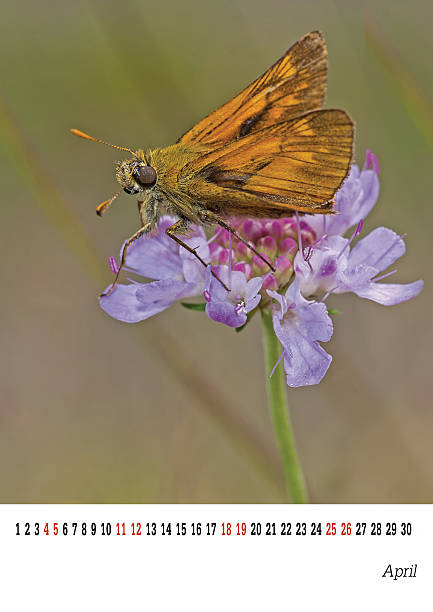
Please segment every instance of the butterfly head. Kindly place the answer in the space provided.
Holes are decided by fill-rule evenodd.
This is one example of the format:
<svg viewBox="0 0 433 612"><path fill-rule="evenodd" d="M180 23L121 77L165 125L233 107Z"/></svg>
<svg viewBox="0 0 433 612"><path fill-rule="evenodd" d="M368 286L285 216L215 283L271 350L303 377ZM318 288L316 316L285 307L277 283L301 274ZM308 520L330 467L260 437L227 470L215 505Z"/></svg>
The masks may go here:
<svg viewBox="0 0 433 612"><path fill-rule="evenodd" d="M155 170L149 163L142 151L138 151L131 160L125 160L118 163L116 169L116 179L126 193L134 195L154 187L157 181L157 174Z"/></svg>
<svg viewBox="0 0 433 612"><path fill-rule="evenodd" d="M145 192L154 187L157 181L157 175L156 171L150 164L145 154L141 149L135 152L128 148L115 145L93 137L77 129L70 130L77 136L94 142L98 142L113 148L131 153L132 159L122 161L117 163L116 170L116 179L126 193L135 195L141 192ZM121 190L117 194L97 206L96 211L99 216L102 216L116 198L120 195Z"/></svg>

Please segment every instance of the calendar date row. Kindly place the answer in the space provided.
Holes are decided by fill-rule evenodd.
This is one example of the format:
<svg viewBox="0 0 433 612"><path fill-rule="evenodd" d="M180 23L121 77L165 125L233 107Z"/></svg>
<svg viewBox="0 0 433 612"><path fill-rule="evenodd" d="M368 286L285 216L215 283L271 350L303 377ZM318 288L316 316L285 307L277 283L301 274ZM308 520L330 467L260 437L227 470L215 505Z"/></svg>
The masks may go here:
<svg viewBox="0 0 433 612"><path fill-rule="evenodd" d="M348 522L198 522L50 522L16 523L16 536L23 536L340 536L412 536L412 524L408 522L397 523L393 522Z"/></svg>

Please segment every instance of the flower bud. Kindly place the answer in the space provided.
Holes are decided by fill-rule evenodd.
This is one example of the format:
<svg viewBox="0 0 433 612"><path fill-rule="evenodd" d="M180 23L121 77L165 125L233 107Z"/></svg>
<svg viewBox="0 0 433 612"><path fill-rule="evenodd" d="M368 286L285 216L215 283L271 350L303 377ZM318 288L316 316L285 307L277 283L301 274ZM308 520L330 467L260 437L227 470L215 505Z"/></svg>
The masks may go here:
<svg viewBox="0 0 433 612"><path fill-rule="evenodd" d="M247 219L243 221L243 222L239 232L245 239L249 241L254 242L264 233L262 224L259 220L255 219Z"/></svg>
<svg viewBox="0 0 433 612"><path fill-rule="evenodd" d="M311 245L315 242L316 242L316 234L312 228L305 221L301 220L300 223L302 242L303 247Z"/></svg>
<svg viewBox="0 0 433 612"><path fill-rule="evenodd" d="M293 218L286 218L288 219L284 219L284 222L282 228L282 238L289 237L296 239L297 237L297 227L296 220Z"/></svg>
<svg viewBox="0 0 433 612"><path fill-rule="evenodd" d="M283 220L277 220L273 219L266 222L265 227L266 234L273 236L278 243L282 237L284 224Z"/></svg>
<svg viewBox="0 0 433 612"><path fill-rule="evenodd" d="M226 248L228 248L229 244L229 231L223 228L220 227L216 230L215 235L216 236L215 240L217 243Z"/></svg>
<svg viewBox="0 0 433 612"><path fill-rule="evenodd" d="M282 240L280 244L279 253L283 256L287 256L292 262L294 258L298 249L297 241L291 237L287 237Z"/></svg>
<svg viewBox="0 0 433 612"><path fill-rule="evenodd" d="M255 277L256 276L261 276L269 272L269 267L261 258L254 254L252 258L252 269Z"/></svg>
<svg viewBox="0 0 433 612"><path fill-rule="evenodd" d="M279 286L278 280L277 280L273 274L269 274L265 279L262 286L262 291L266 291L267 289L272 290L277 290Z"/></svg>
<svg viewBox="0 0 433 612"><path fill-rule="evenodd" d="M280 286L288 282L291 277L293 273L293 266L291 261L288 256L281 256L275 260L274 264L276 267L276 273L275 275L279 282Z"/></svg>
<svg viewBox="0 0 433 612"><path fill-rule="evenodd" d="M234 270L243 272L248 280L253 276L252 272L252 268L250 264L242 262L236 262L233 267Z"/></svg>
<svg viewBox="0 0 433 612"><path fill-rule="evenodd" d="M272 236L268 235L261 238L257 241L257 250L264 255L273 260L277 253L277 244L275 240Z"/></svg>
<svg viewBox="0 0 433 612"><path fill-rule="evenodd" d="M251 249L248 248L244 243L240 242L236 245L236 258L239 260L244 260L251 259L252 253Z"/></svg>

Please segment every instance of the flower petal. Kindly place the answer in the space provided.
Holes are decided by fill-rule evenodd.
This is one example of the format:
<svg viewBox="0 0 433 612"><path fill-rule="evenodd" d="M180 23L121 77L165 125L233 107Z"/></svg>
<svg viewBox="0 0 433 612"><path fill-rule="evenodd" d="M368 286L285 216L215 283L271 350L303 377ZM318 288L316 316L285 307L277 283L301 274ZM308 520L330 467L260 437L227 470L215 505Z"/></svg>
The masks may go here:
<svg viewBox="0 0 433 612"><path fill-rule="evenodd" d="M375 268L363 265L359 265L353 268L346 267L338 271L337 287L332 291L337 294L349 292L356 292L362 289L368 285L373 277L377 275L379 271Z"/></svg>
<svg viewBox="0 0 433 612"><path fill-rule="evenodd" d="M182 270L182 262L179 256L179 247L164 231L177 220L173 217L165 216L160 219L155 235L145 236L135 241L128 249L126 257L126 267L147 278L158 280L176 278L181 279L183 275Z"/></svg>
<svg viewBox="0 0 433 612"><path fill-rule="evenodd" d="M246 297L253 294L248 288L249 287L244 273L237 270L232 270L230 275L228 267L224 265L212 266L212 270L230 289L229 293L216 278L212 276L206 276L210 280L210 284L207 280L207 288L213 300L231 300L234 304L239 297ZM253 288L259 285L259 282L254 279L250 279L255 281L252 285ZM263 281L260 277L260 286ZM207 271L207 275L211 274ZM210 266L208 266L209 271Z"/></svg>
<svg viewBox="0 0 433 612"><path fill-rule="evenodd" d="M357 212L354 211L353 218L352 216L353 221L351 225L352 226L358 223L361 219L365 219L376 203L379 195L379 191L380 187L378 175L373 169L366 169L361 172L360 177L362 188L363 196Z"/></svg>
<svg viewBox="0 0 433 612"><path fill-rule="evenodd" d="M247 299L244 309L246 313L248 313L254 309L256 307L257 307L261 300L261 294L257 294L252 297Z"/></svg>
<svg viewBox="0 0 433 612"><path fill-rule="evenodd" d="M288 385L294 387L317 384L323 377L327 370L332 359L318 343L318 341L326 341L331 338L333 331L333 325L324 303L309 302L300 294L300 279L296 278L287 290L283 302L277 298L278 294L268 291L269 295L280 302L282 312L276 311L273 316L274 330L284 349L284 363ZM284 312L284 301L289 306ZM284 316L280 313L285 312Z"/></svg>
<svg viewBox="0 0 433 612"><path fill-rule="evenodd" d="M389 267L397 259L405 253L405 244L402 238L392 230L384 227L380 227L375 229L365 237L358 241L351 251L348 262L348 267L355 267L361 264L375 267L378 271L382 271Z"/></svg>
<svg viewBox="0 0 433 612"><path fill-rule="evenodd" d="M261 277L254 277L247 282L246 287L245 296L247 300L249 300L255 296L260 290L263 284L263 278Z"/></svg>
<svg viewBox="0 0 433 612"><path fill-rule="evenodd" d="M221 266L214 266L208 265L205 274L205 290L207 290L209 299L215 301L224 301L228 299L229 292L225 289L219 281L213 276L212 272L228 286L229 281L228 274L228 270L227 266L219 265Z"/></svg>
<svg viewBox="0 0 433 612"><path fill-rule="evenodd" d="M419 280L408 284L399 284L377 283L372 282L358 289L352 289L360 297L366 298L386 306L395 305L409 300L417 296L422 291L424 284L423 280Z"/></svg>
<svg viewBox="0 0 433 612"><path fill-rule="evenodd" d="M349 175L336 195L335 209L340 214L330 217L326 217L322 215L306 215L305 219L315 231L318 238L324 235L342 235L351 227L357 224L360 220L365 218L377 202L379 191L379 180L377 174L372 169L366 169L361 171L357 165L353 165L350 171Z"/></svg>
<svg viewBox="0 0 433 612"><path fill-rule="evenodd" d="M197 291L195 284L174 280L162 280L138 285L136 292L136 297L138 301L146 305L150 305L165 304L167 306L179 299L195 295L199 295L201 291Z"/></svg>
<svg viewBox="0 0 433 612"><path fill-rule="evenodd" d="M331 224L331 229L334 230L338 228L338 232L332 231L327 233L337 233L342 234L367 216L377 202L379 191L379 180L377 174L372 169L365 169L360 172L358 166L353 166L349 176L337 194L335 209L341 213L336 218L335 224Z"/></svg>
<svg viewBox="0 0 433 612"><path fill-rule="evenodd" d="M234 296L246 296L247 288L247 282L245 273L239 270L232 270L231 275L229 274L229 270L227 266L222 267L218 268L218 274L223 281L229 286L230 290L230 294L233 301L237 298Z"/></svg>
<svg viewBox="0 0 433 612"><path fill-rule="evenodd" d="M328 292L334 289L337 284L337 278L338 272L346 266L348 253L346 247L348 240L340 236L332 236L328 237L324 237L312 247L311 255L307 262L303 257L302 253L298 252L295 257L294 263L295 275L301 279L301 287L303 295L316 295L320 291Z"/></svg>
<svg viewBox="0 0 433 612"><path fill-rule="evenodd" d="M288 307L286 299L283 295L280 294L276 291L271 290L267 290L268 295L273 299L274 299L279 303L280 307L280 311L276 313L279 318L281 319L286 314Z"/></svg>
<svg viewBox="0 0 433 612"><path fill-rule="evenodd" d="M246 314L242 312L236 313L233 305L226 301L211 301L206 304L206 314L214 321L223 323L231 327L240 327L246 322L247 318Z"/></svg>
<svg viewBox="0 0 433 612"><path fill-rule="evenodd" d="M286 374L286 380L289 387L296 387L314 385L319 383L322 379L330 365L332 358L317 342L310 340L295 328L291 330L289 343L282 343L285 352L284 357L284 366ZM281 328L282 324L277 317L274 317L274 329L281 342L281 337L288 338Z"/></svg>
<svg viewBox="0 0 433 612"><path fill-rule="evenodd" d="M179 249L179 254L182 264L182 269L183 275L186 281L192 283L203 284L205 275L205 268L195 255L189 252L185 248L181 247ZM202 229L198 227L195 235L184 240L187 245L197 250L197 254L205 261L208 262L210 258L209 245Z"/></svg>
<svg viewBox="0 0 433 612"><path fill-rule="evenodd" d="M263 282L261 278L252 279L247 282L244 272L234 270L230 272L227 266L220 265L213 268L214 271L225 284L232 286L230 291L225 290L219 281L211 275L211 268L209 265L206 270L206 277L203 294L207 302L206 311L207 315L215 321L224 323L232 327L238 327L244 324L247 319L246 313L252 311L259 303L262 295L258 294Z"/></svg>
<svg viewBox="0 0 433 612"><path fill-rule="evenodd" d="M162 304L164 303L154 304L148 303L146 304L138 300L136 296L137 288L141 286L135 283L126 285L120 284L116 286L112 293L108 296L100 298L100 305L103 310L112 317L123 322L132 323L142 321L160 312L170 305L170 303Z"/></svg>
<svg viewBox="0 0 433 612"><path fill-rule="evenodd" d="M285 317L297 326L305 336L310 336L313 340L327 341L331 338L333 331L333 326L332 321L328 314L326 305L321 302L317 302L309 301L303 297L300 291L300 280L296 277L292 284L288 287L285 298L286 302L289 306L289 313Z"/></svg>

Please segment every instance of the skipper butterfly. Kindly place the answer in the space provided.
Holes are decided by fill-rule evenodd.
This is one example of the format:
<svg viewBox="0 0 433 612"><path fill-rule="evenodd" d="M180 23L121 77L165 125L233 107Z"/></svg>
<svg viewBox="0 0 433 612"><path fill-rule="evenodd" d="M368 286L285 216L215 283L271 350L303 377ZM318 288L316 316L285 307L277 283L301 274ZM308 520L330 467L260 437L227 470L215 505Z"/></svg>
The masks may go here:
<svg viewBox="0 0 433 612"><path fill-rule="evenodd" d="M314 31L306 35L292 46L277 62L238 95L200 121L169 147L134 151L94 138L78 130L71 130L78 136L129 152L132 157L117 164L116 177L124 192L137 196L141 226L124 244L120 267L108 294L114 289L125 261L127 249L135 240L152 231L162 213L174 214L180 219L166 230L168 236L192 253L205 265L197 252L178 237L188 233L189 224L219 224L243 242L272 268L271 264L228 224L231 216L270 217L291 216L295 212L333 214L333 197L349 172L352 158L354 124L343 110L322 109L327 85L327 52L324 37L320 32ZM102 215L121 192L97 206L97 214Z"/></svg>

